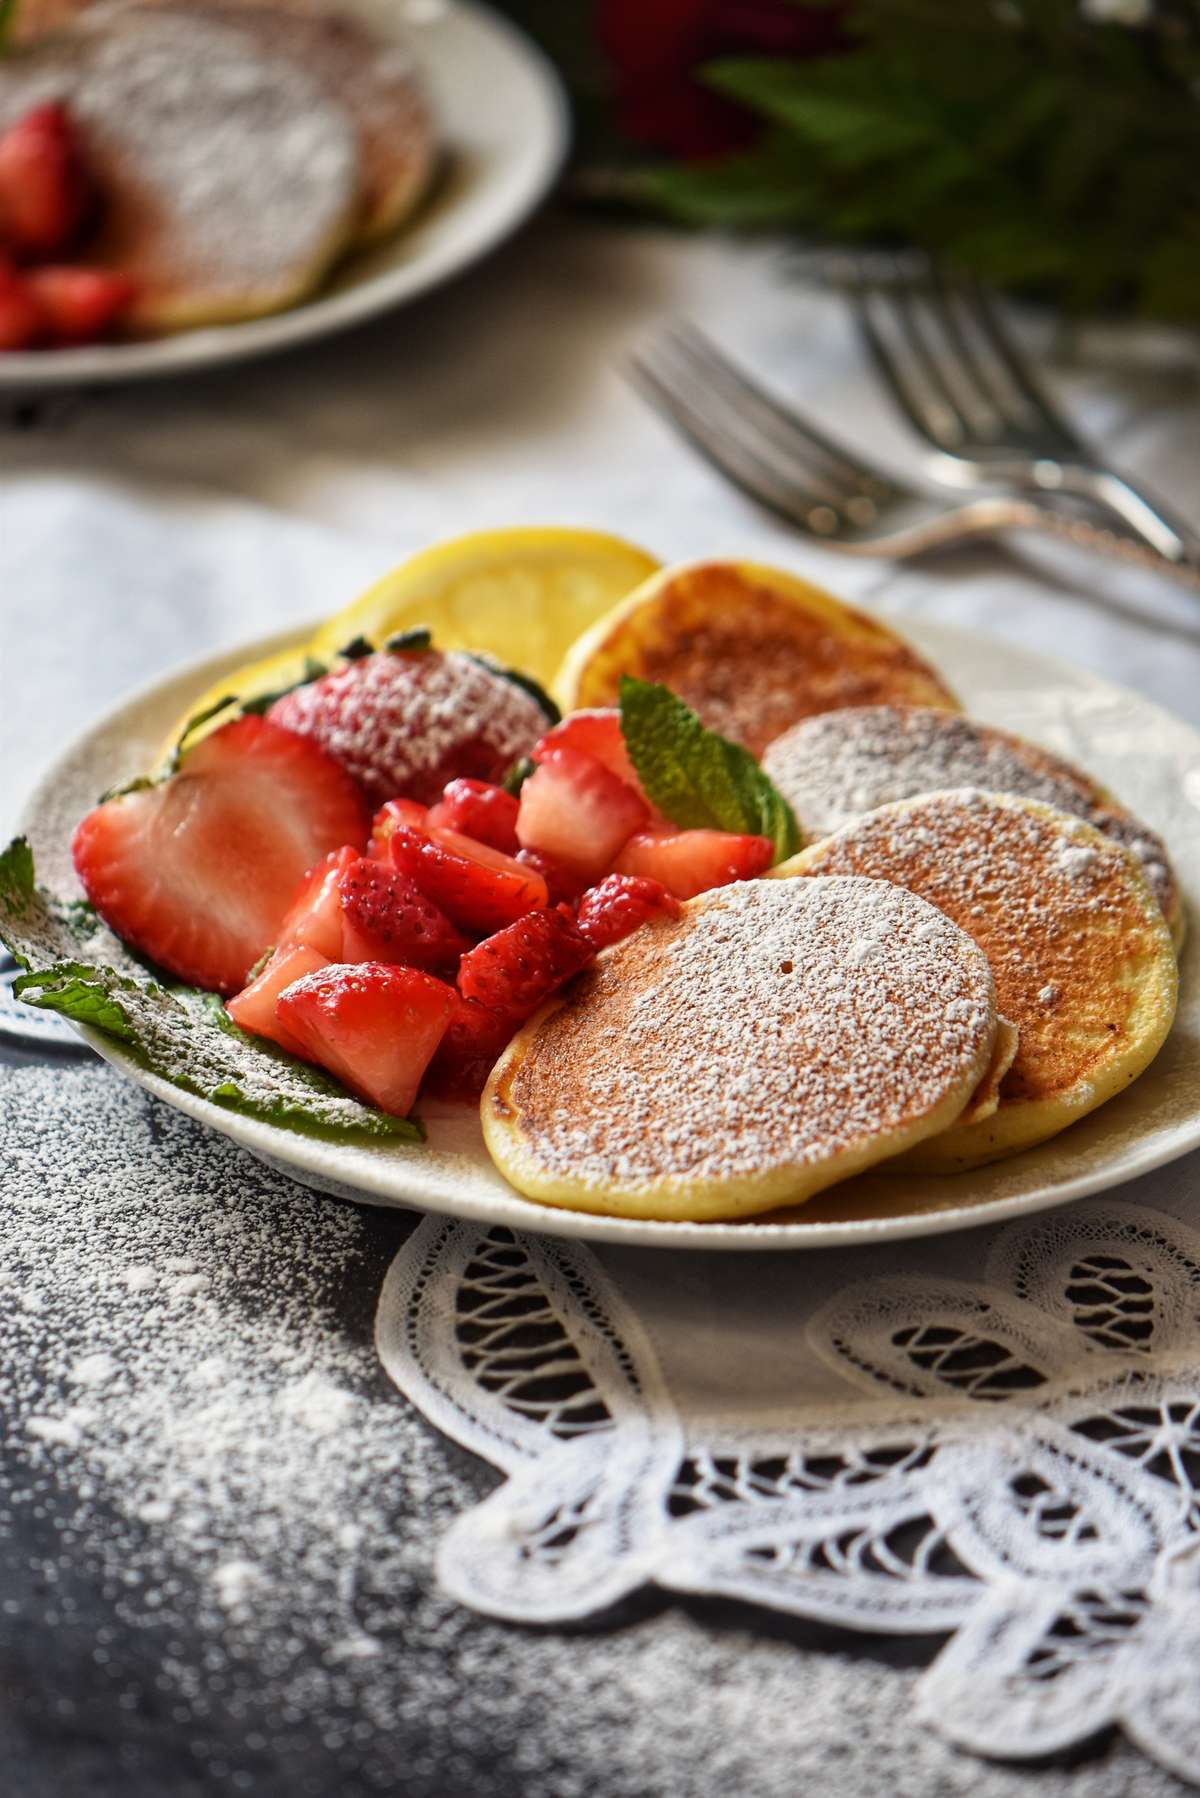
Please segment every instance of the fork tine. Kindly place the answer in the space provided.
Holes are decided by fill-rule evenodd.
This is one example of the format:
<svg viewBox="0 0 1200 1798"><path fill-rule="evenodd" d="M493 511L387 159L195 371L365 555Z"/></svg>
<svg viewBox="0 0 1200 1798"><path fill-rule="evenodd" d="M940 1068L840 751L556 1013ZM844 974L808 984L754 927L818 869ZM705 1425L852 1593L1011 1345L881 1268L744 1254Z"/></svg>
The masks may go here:
<svg viewBox="0 0 1200 1798"><path fill-rule="evenodd" d="M1021 426L1025 422L1023 403L1002 369L997 369L994 356L978 339L978 329L970 333L965 329L957 302L960 297L956 287L937 266L932 265L924 295L930 318L941 334L942 352L948 355L947 370L952 366L964 396L970 390L967 404L975 431L985 437L998 437L1006 424Z"/></svg>
<svg viewBox="0 0 1200 1798"><path fill-rule="evenodd" d="M926 310L929 303L929 289L925 283L875 289L874 303L889 319L926 391L925 414L938 440L948 445L959 443L971 434L972 420L968 415L979 399L969 373L957 367L934 329L931 341ZM887 339L879 332L880 341L886 349ZM963 393L970 393L966 408L963 402Z"/></svg>
<svg viewBox="0 0 1200 1798"><path fill-rule="evenodd" d="M924 398L910 383L907 373L896 359L873 314L871 292L865 289L852 289L852 309L869 355L884 383L918 435L939 444L955 443L961 435L961 428L953 418L940 411L931 412Z"/></svg>
<svg viewBox="0 0 1200 1798"><path fill-rule="evenodd" d="M878 471L840 447L792 409L775 398L725 356L709 339L690 324L679 324L665 332L662 341L684 357L696 376L724 395L731 406L750 414L770 441L802 466L808 478L817 480L839 505L864 495L885 498L892 492L892 483Z"/></svg>
<svg viewBox="0 0 1200 1798"><path fill-rule="evenodd" d="M633 357L630 368L641 391L710 465L757 503L813 536L829 539L837 536L840 521L837 511L815 495L805 493L799 485L784 478L771 465L737 439L717 429L690 397L681 391L672 378L654 365L649 352Z"/></svg>
<svg viewBox="0 0 1200 1798"><path fill-rule="evenodd" d="M1076 435L1041 386L981 287L974 280L963 280L957 284L957 291L965 309L989 344L1018 393L1043 424L1073 448L1082 448Z"/></svg>

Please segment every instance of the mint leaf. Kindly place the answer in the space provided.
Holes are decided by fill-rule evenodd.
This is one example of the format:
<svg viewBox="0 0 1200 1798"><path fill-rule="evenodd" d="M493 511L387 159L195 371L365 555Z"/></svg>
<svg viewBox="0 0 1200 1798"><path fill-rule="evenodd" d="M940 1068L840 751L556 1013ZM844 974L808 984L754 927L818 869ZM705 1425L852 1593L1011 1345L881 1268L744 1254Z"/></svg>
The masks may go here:
<svg viewBox="0 0 1200 1798"><path fill-rule="evenodd" d="M622 676L619 693L622 734L642 786L653 804L682 829L713 829L768 837L774 846L776 862L786 859L801 847L801 834L791 808L748 750L705 728L697 715L665 686Z"/></svg>
<svg viewBox="0 0 1200 1798"><path fill-rule="evenodd" d="M424 1130L416 1120L392 1117L360 1102L327 1074L238 1029L217 996L187 988L165 989L125 948L86 904L64 902L36 885L34 860L28 841L19 837L0 856L0 939L26 971L14 983L14 992L26 1002L99 1030L123 1043L139 1065L182 1089L226 1108L292 1130L328 1138L423 1140Z"/></svg>

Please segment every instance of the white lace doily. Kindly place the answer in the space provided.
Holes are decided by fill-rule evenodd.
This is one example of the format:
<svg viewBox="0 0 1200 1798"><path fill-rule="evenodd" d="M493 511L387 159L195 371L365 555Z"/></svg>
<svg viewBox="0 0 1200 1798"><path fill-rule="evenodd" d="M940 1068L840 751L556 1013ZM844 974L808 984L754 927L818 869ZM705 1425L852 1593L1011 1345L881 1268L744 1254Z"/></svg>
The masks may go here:
<svg viewBox="0 0 1200 1798"><path fill-rule="evenodd" d="M418 1227L389 1272L376 1321L379 1352L395 1383L437 1427L505 1472L505 1483L446 1532L437 1563L442 1584L463 1603L499 1618L546 1623L598 1613L640 1585L731 1596L861 1631L950 1635L921 1680L922 1720L971 1752L1006 1758L1044 1756L1116 1723L1147 1754L1184 1779L1200 1782L1200 1233L1187 1222L1200 1162L1195 1157L1108 1200L1086 1202L1003 1231L840 1255L706 1257L588 1248L430 1217Z"/></svg>

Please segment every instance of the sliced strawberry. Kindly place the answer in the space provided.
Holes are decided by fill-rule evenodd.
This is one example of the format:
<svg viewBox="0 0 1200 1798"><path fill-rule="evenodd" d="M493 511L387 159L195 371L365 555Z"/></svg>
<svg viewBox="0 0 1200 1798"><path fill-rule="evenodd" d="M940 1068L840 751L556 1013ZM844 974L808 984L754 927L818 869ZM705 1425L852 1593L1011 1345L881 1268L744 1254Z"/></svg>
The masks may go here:
<svg viewBox="0 0 1200 1798"><path fill-rule="evenodd" d="M298 979L278 996L277 1019L310 1058L318 1062L361 1097L385 1111L404 1116L410 1111L422 1076L444 1032L455 1003L454 989L426 974L404 967L367 962L331 965Z"/></svg>
<svg viewBox="0 0 1200 1798"><path fill-rule="evenodd" d="M509 855L516 855L519 846L516 833L518 802L516 797L498 785L466 778L459 778L447 783L440 801L429 811L429 825L454 830Z"/></svg>
<svg viewBox="0 0 1200 1798"><path fill-rule="evenodd" d="M568 907L532 912L478 944L463 957L458 974L458 987L464 998L475 1001L510 1021L514 1026L524 1021L555 989L594 958L594 950L578 928Z"/></svg>
<svg viewBox="0 0 1200 1798"><path fill-rule="evenodd" d="M87 205L88 187L80 143L63 105L52 102L36 106L0 135L0 239L18 253L45 256L63 250L78 229Z"/></svg>
<svg viewBox="0 0 1200 1798"><path fill-rule="evenodd" d="M520 849L515 857L518 862L539 874L546 883L550 904L573 903L587 887L590 877L551 858L530 849Z"/></svg>
<svg viewBox="0 0 1200 1798"><path fill-rule="evenodd" d="M515 1025L475 1001L459 998L427 1074L426 1085L428 1091L443 1098L465 1101L478 1100L494 1064L514 1033Z"/></svg>
<svg viewBox="0 0 1200 1798"><path fill-rule="evenodd" d="M677 917L680 910L679 901L658 880L627 874L611 874L583 895L578 907L577 921L580 932L596 951L618 942L655 917Z"/></svg>
<svg viewBox="0 0 1200 1798"><path fill-rule="evenodd" d="M615 708L593 708L571 713L542 737L531 752L533 761L542 762L557 749L567 748L589 754L602 763L618 778L646 799L633 763L629 755L621 728L619 710Z"/></svg>
<svg viewBox="0 0 1200 1798"><path fill-rule="evenodd" d="M374 857L386 857L389 838L401 824L424 831L428 821L427 808L414 801L401 798L395 798L386 802L376 813L373 820L368 854Z"/></svg>
<svg viewBox="0 0 1200 1798"><path fill-rule="evenodd" d="M280 949L301 945L316 949L327 961L342 960L342 909L338 885L341 874L359 858L357 848L344 844L325 857L303 877L300 887L279 927L277 945Z"/></svg>
<svg viewBox="0 0 1200 1798"><path fill-rule="evenodd" d="M769 838L702 829L681 831L643 831L630 838L616 860L616 871L656 880L677 898L684 899L736 880L754 878L771 866L774 850Z"/></svg>
<svg viewBox="0 0 1200 1798"><path fill-rule="evenodd" d="M529 911L548 904L547 884L535 870L456 832L435 829L425 833L400 826L390 837L391 864L408 877L460 928L476 934L497 930Z"/></svg>
<svg viewBox="0 0 1200 1798"><path fill-rule="evenodd" d="M75 866L89 899L106 922L138 951L184 981L227 993L240 991L250 968L276 937L303 874L339 845L364 842L369 820L360 793L346 773L315 744L249 714L211 733L186 756L180 771L161 782L103 802L83 819L72 842Z"/></svg>
<svg viewBox="0 0 1200 1798"><path fill-rule="evenodd" d="M499 782L511 764L533 745L545 723L544 709L519 685L465 653L430 650L368 653L277 699L268 713L275 722L317 739L357 778L376 805L398 793L432 805L450 779L459 776Z"/></svg>
<svg viewBox="0 0 1200 1798"><path fill-rule="evenodd" d="M328 958L312 947L297 945L276 951L259 974L238 994L226 1001L226 1010L239 1026L250 1033L273 1040L291 1053L306 1057L307 1051L303 1044L290 1034L278 1018L276 1002L283 989L307 974L316 972L328 965Z"/></svg>
<svg viewBox="0 0 1200 1798"><path fill-rule="evenodd" d="M54 342L65 345L86 343L101 338L129 307L135 292L134 284L126 278L106 270L72 266L42 266L29 269L26 278L30 289L43 315L48 334Z"/></svg>
<svg viewBox="0 0 1200 1798"><path fill-rule="evenodd" d="M342 914L342 960L349 962L374 961L398 963L435 972L452 964L470 947L470 939L461 934L438 907L420 891L414 882L389 863L358 857L339 875L338 890Z"/></svg>
<svg viewBox="0 0 1200 1798"><path fill-rule="evenodd" d="M42 339L47 329L47 320L25 275L0 258L0 352L28 349Z"/></svg>
<svg viewBox="0 0 1200 1798"><path fill-rule="evenodd" d="M560 747L547 752L521 787L517 833L523 847L535 850L592 877L606 870L629 837L648 821L649 811L642 797L595 757L580 750Z"/></svg>

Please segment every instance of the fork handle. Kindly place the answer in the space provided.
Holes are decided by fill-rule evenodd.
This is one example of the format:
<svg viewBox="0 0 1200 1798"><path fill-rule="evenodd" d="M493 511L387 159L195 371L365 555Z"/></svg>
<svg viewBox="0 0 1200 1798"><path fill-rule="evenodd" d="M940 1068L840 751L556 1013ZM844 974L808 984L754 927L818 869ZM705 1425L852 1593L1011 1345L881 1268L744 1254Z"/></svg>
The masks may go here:
<svg viewBox="0 0 1200 1798"><path fill-rule="evenodd" d="M1071 462L1043 464L1044 471L1036 476L1038 490L1064 492L1093 501L1119 517L1124 525L1142 539L1155 554L1174 564L1200 563L1200 536L1184 523L1176 519L1157 501L1152 501L1124 478L1112 471Z"/></svg>
<svg viewBox="0 0 1200 1798"><path fill-rule="evenodd" d="M980 498L945 516L951 528L943 540L950 543L956 535L993 535L1007 529L1028 529L1042 532L1086 549L1165 576L1200 592L1200 561L1177 561L1165 558L1140 537L1060 511L1029 499Z"/></svg>

